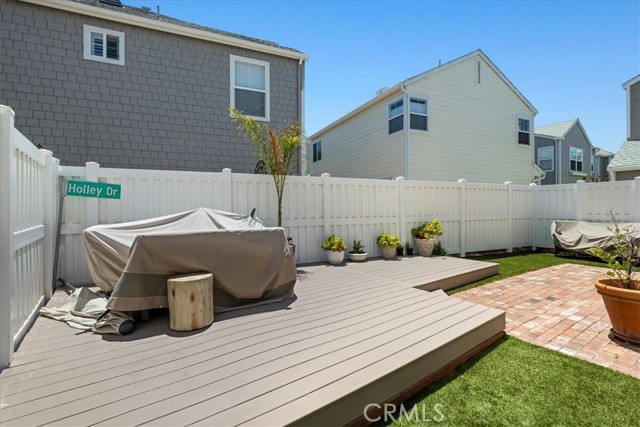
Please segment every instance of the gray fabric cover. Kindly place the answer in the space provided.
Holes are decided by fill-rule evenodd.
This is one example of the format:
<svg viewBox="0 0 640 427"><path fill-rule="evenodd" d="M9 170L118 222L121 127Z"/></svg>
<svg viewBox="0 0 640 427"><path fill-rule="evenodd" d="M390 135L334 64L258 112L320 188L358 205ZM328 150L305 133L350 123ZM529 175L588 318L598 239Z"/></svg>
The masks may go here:
<svg viewBox="0 0 640 427"><path fill-rule="evenodd" d="M606 250L612 250L615 243L615 239L612 232L606 227L613 227L613 224L607 223L592 223L580 221L553 221L551 228L551 232L554 245L566 251L576 253L588 255L587 250L594 247L601 247ZM640 245L640 223L626 223L618 225L622 228L629 226L632 231L632 235Z"/></svg>
<svg viewBox="0 0 640 427"><path fill-rule="evenodd" d="M101 225L88 228L84 233L87 256L94 281L103 290L112 292L106 308L121 311L131 311L167 307L168 303L166 285L167 279L173 275L200 272L211 272L214 278L214 311L219 312L251 305L280 301L292 297L296 278L296 269L283 228L264 228L260 222L249 217L210 209L201 208L193 211L141 221L110 225Z"/></svg>

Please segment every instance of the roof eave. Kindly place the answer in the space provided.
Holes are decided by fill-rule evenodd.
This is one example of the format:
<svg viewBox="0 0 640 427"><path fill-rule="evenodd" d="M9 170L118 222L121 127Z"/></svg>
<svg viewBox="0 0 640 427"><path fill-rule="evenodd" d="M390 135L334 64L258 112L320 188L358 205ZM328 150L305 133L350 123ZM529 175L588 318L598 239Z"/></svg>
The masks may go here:
<svg viewBox="0 0 640 427"><path fill-rule="evenodd" d="M624 90L628 90L629 87L634 84L638 82L640 82L640 74L639 74L621 85Z"/></svg>
<svg viewBox="0 0 640 427"><path fill-rule="evenodd" d="M216 43L234 46L284 57L306 61L309 59L308 55L290 50L262 44L250 41L197 29L178 25L161 21L150 20L150 19L127 14L80 3L43 0L20 0L20 1L46 7L94 17L146 28L208 41Z"/></svg>
<svg viewBox="0 0 640 427"><path fill-rule="evenodd" d="M621 172L629 171L640 170L640 167L635 165L629 166L613 166L609 165L607 168L608 171Z"/></svg>

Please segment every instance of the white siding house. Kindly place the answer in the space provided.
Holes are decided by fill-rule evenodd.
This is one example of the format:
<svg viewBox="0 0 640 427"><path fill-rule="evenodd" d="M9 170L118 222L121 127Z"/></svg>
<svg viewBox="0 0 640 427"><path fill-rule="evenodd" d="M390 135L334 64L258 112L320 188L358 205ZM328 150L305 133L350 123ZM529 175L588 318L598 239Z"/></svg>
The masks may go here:
<svg viewBox="0 0 640 427"><path fill-rule="evenodd" d="M480 49L402 82L381 92L373 99L311 136L308 141L308 156L311 174L316 175L327 172L334 176L368 178L387 178L403 176L408 179L449 181L464 178L468 181L498 183L509 181L516 183L528 183L543 174L534 162L534 117L537 111Z"/></svg>

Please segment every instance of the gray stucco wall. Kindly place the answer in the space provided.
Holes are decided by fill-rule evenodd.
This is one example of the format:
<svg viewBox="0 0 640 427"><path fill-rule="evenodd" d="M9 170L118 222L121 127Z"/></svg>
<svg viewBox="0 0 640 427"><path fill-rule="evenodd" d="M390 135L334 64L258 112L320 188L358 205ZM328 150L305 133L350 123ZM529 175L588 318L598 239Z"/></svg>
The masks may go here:
<svg viewBox="0 0 640 427"><path fill-rule="evenodd" d="M0 0L2 17L0 63L0 102L13 108L16 113L16 127L32 141L49 149L66 165L81 165L90 160L107 167L218 171L227 166L236 172L253 172L256 161L254 146L238 134L228 115L230 103L230 54L266 61L270 62L271 110L271 127L278 127L299 119L298 61L257 52L84 16L9 0ZM83 59L83 24L125 32L125 65L121 66Z"/></svg>
<svg viewBox="0 0 640 427"><path fill-rule="evenodd" d="M630 112L629 110L630 118L630 135L629 140L640 140L640 81L630 86Z"/></svg>
<svg viewBox="0 0 640 427"><path fill-rule="evenodd" d="M535 142L535 161L539 166L539 148L550 146L554 147L553 166L553 171L547 171L544 179L540 182L542 186L543 185L547 185L556 184L557 158L557 154L555 148L555 143L553 139L548 138L536 135L534 140Z"/></svg>

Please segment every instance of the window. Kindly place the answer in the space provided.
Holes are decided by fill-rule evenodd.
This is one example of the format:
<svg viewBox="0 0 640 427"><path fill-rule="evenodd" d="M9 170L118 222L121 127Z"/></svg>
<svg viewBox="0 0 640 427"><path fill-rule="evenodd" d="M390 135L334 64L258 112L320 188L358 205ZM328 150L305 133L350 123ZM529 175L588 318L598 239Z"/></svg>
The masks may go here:
<svg viewBox="0 0 640 427"><path fill-rule="evenodd" d="M530 120L518 118L518 144L526 145L530 145L530 133L531 135L530 126Z"/></svg>
<svg viewBox="0 0 640 427"><path fill-rule="evenodd" d="M542 147L538 149L538 164L543 171L553 171L554 167L553 162L554 152L552 146L547 147Z"/></svg>
<svg viewBox="0 0 640 427"><path fill-rule="evenodd" d="M323 142L320 141L313 143L313 162L316 162L322 159L322 143Z"/></svg>
<svg viewBox="0 0 640 427"><path fill-rule="evenodd" d="M400 99L388 105L388 124L389 134L394 133L403 129L403 114L404 112L403 99Z"/></svg>
<svg viewBox="0 0 640 427"><path fill-rule="evenodd" d="M428 125L427 100L415 98L410 98L410 129L427 131ZM404 108L403 99L399 99L388 105L389 135L398 131L403 130L404 126Z"/></svg>
<svg viewBox="0 0 640 427"><path fill-rule="evenodd" d="M427 101L426 100L414 98L410 98L410 129L428 131Z"/></svg>
<svg viewBox="0 0 640 427"><path fill-rule="evenodd" d="M570 147L570 170L574 172L583 172L583 150L575 147Z"/></svg>
<svg viewBox="0 0 640 427"><path fill-rule="evenodd" d="M123 32L115 31L87 25L84 25L84 59L92 60L120 65L124 65L125 61L124 49L125 37Z"/></svg>
<svg viewBox="0 0 640 427"><path fill-rule="evenodd" d="M591 153L591 162L590 167L592 175L595 171L595 157L594 153Z"/></svg>
<svg viewBox="0 0 640 427"><path fill-rule="evenodd" d="M269 120L270 111L269 94L269 63L267 62L231 55L230 57L231 79L231 107L240 110L244 114L258 120Z"/></svg>

